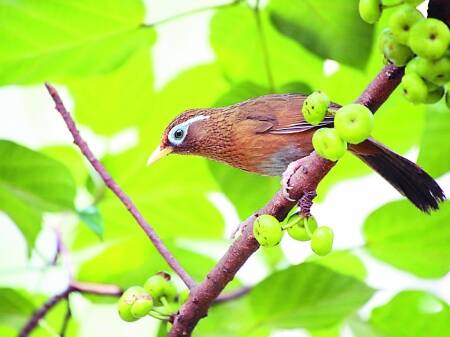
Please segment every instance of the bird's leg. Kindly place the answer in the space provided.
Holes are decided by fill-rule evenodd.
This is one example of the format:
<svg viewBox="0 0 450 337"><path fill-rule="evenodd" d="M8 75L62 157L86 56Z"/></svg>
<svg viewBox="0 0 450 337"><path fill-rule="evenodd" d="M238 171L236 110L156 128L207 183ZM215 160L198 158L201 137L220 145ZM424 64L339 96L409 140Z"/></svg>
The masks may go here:
<svg viewBox="0 0 450 337"><path fill-rule="evenodd" d="M316 196L317 195L316 191L308 191L310 192L305 192L298 202L298 206L300 207L300 212L303 217L307 218L311 216L311 214L310 210L313 204L313 200Z"/></svg>
<svg viewBox="0 0 450 337"><path fill-rule="evenodd" d="M282 190L284 198L292 202L297 201L293 199L290 196L289 192L291 188L289 184L291 178L295 173L298 169L302 167L302 159L300 159L293 162L291 162L283 173L281 182L282 186Z"/></svg>

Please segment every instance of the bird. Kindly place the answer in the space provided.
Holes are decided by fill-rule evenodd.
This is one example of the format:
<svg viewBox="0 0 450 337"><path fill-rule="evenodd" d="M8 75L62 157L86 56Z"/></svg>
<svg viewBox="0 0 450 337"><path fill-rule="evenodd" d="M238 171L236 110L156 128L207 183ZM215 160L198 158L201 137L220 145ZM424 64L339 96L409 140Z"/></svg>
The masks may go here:
<svg viewBox="0 0 450 337"><path fill-rule="evenodd" d="M164 131L159 145L149 158L147 164L151 164L171 153L200 156L227 164L252 173L267 176L281 176L289 164L307 156L313 152L312 137L316 129L324 127L333 127L333 113L342 106L331 102L328 114L320 124L312 125L306 122L301 111L307 95L297 94L269 94L224 107L189 109L183 112L171 121ZM441 201L445 200L444 192L433 178L416 164L389 149L374 139L370 138L361 143L349 146L350 151L378 173L418 208L427 213L438 208Z"/></svg>

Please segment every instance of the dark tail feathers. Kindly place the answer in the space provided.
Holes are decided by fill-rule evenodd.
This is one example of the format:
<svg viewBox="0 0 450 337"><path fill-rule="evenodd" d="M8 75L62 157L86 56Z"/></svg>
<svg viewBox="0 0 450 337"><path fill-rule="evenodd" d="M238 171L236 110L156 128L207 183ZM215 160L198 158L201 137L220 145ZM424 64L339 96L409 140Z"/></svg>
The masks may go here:
<svg viewBox="0 0 450 337"><path fill-rule="evenodd" d="M371 139L361 144L365 151L359 151L359 145L353 147L355 154L382 176L403 195L407 197L411 202L424 212L429 212L438 209L439 203L446 198L443 191L434 179L430 176L422 169L414 163L390 150L382 145Z"/></svg>

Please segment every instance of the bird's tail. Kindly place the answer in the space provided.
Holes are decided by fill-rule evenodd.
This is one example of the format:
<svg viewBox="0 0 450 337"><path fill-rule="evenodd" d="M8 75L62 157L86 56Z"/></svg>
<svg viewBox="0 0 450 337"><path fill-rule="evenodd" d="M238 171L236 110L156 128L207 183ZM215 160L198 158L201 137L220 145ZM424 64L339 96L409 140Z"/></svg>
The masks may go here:
<svg viewBox="0 0 450 337"><path fill-rule="evenodd" d="M425 212L438 209L439 203L446 198L443 191L434 179L416 164L399 155L372 139L370 139L360 144L351 146L350 149L361 159L368 165L376 171L403 195L407 197L416 207Z"/></svg>

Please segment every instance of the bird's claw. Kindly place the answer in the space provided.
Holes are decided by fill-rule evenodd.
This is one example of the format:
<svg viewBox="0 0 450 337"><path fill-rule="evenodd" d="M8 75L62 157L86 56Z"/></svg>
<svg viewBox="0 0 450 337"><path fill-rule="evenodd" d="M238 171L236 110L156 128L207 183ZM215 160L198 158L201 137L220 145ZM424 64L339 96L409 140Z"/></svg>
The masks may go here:
<svg viewBox="0 0 450 337"><path fill-rule="evenodd" d="M283 197L287 200L291 202L295 202L296 200L291 198L289 192L292 188L289 184L291 178L295 173L301 166L301 159L300 159L289 164L282 176L282 181L281 179Z"/></svg>
<svg viewBox="0 0 450 337"><path fill-rule="evenodd" d="M302 216L307 218L311 216L311 212L310 211L313 204L313 200L316 196L317 195L316 191L308 191L310 192L305 192L298 202L298 205L300 209L300 212Z"/></svg>

